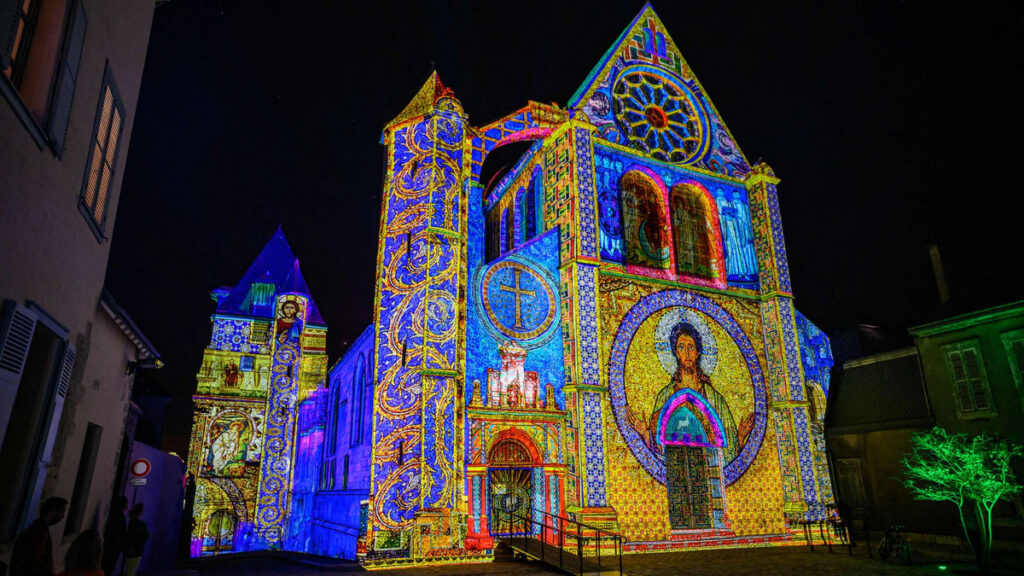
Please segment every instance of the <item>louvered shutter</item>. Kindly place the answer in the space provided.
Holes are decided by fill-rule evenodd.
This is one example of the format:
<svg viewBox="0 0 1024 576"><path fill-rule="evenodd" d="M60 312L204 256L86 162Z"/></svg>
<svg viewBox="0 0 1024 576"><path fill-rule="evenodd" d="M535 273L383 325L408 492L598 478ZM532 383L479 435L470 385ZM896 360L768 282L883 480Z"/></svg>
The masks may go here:
<svg viewBox="0 0 1024 576"><path fill-rule="evenodd" d="M49 463L54 443L62 416L65 400L69 386L75 358L75 349L73 345L65 342L65 348L59 371L51 410L45 433L45 440L36 467L35 475L29 489L29 496L27 505L23 507L22 525L26 525L31 519L31 513L38 509Z"/></svg>
<svg viewBox="0 0 1024 576"><path fill-rule="evenodd" d="M67 342L61 365L56 390L54 396L52 414L40 460L42 464L48 464L62 414L64 402L68 392L76 354L74 346Z"/></svg>
<svg viewBox="0 0 1024 576"><path fill-rule="evenodd" d="M21 0L0 0L0 72L10 66L11 62L10 56L16 35L21 13Z"/></svg>
<svg viewBox="0 0 1024 576"><path fill-rule="evenodd" d="M1018 379L1024 378L1024 339L1020 339L1009 342L1008 346L1009 350L1009 361L1011 364Z"/></svg>
<svg viewBox="0 0 1024 576"><path fill-rule="evenodd" d="M82 1L75 1L71 9L63 43L63 48L53 97L47 123L47 136L56 154L62 157L68 127L87 26L87 17Z"/></svg>
<svg viewBox="0 0 1024 576"><path fill-rule="evenodd" d="M976 350L969 348L962 351L963 357L963 362L968 382L969 392L972 398L972 402L974 409L979 410L990 408L987 396L987 388L978 356Z"/></svg>
<svg viewBox="0 0 1024 576"><path fill-rule="evenodd" d="M37 321L36 315L29 309L13 301L6 301L0 326L0 446L2 444L16 397Z"/></svg>
<svg viewBox="0 0 1024 576"><path fill-rule="evenodd" d="M966 411L973 410L974 408L970 392L970 387L960 350L949 350L947 353L947 359L951 365L954 381L954 386L961 411Z"/></svg>

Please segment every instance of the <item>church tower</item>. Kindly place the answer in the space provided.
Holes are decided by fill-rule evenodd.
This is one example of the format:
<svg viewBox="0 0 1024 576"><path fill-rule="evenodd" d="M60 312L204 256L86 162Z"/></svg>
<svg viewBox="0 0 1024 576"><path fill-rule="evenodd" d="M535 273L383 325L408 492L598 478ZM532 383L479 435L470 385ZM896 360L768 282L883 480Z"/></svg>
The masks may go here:
<svg viewBox="0 0 1024 576"><path fill-rule="evenodd" d="M460 103L434 72L407 106L384 130L383 142L387 146L386 177L378 253L378 271L374 311L376 342L375 390L369 519L372 551L386 555L397 548L417 557L437 549L459 548L461 525L457 517L463 510L463 378L465 331L461 299L465 293L466 205L463 189L466 148L465 120Z"/></svg>
<svg viewBox="0 0 1024 576"><path fill-rule="evenodd" d="M296 430L299 405L315 390L326 374L326 327L283 232L278 229L236 285L214 289L210 296L216 303L211 336L198 375L188 469L196 481L191 556L281 547L288 536L296 446Z"/></svg>
<svg viewBox="0 0 1024 576"><path fill-rule="evenodd" d="M795 309L781 220L779 180L768 165L749 163L715 106L650 5L645 5L564 106L532 103L484 126L469 126L461 104L433 73L407 107L383 131L387 154L374 308L374 379L371 478L359 548L366 563L382 567L488 558L497 539L522 532L499 520L515 517L561 527L576 522L622 534L626 552L786 543L794 539L799 521L822 519L833 500L823 436L823 417L832 360L827 337ZM480 178L489 153L514 142L533 143L512 167L487 183ZM555 545L552 533L530 533Z"/></svg>

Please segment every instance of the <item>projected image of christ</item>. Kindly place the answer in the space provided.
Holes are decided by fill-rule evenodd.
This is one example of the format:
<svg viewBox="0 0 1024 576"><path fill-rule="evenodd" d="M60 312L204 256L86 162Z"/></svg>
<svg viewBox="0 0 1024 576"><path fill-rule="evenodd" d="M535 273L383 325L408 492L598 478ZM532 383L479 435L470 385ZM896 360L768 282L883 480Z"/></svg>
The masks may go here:
<svg viewBox="0 0 1024 576"><path fill-rule="evenodd" d="M275 327L275 338L280 346L288 342L297 343L302 332L303 326L300 311L300 305L298 301L294 299L286 299L280 305L277 316Z"/></svg>
<svg viewBox="0 0 1024 576"><path fill-rule="evenodd" d="M676 391L689 388L703 396L714 409L722 423L726 444L724 448L726 460L730 460L742 448L753 425L754 415L750 414L738 425L724 396L716 389L702 362L704 344L702 334L691 323L679 322L672 327L667 339L667 344L675 365L675 370L669 381L656 393L650 413L640 413L631 406L628 411L628 419L649 449L656 454L663 454L663 448L658 437L658 422L665 404Z"/></svg>

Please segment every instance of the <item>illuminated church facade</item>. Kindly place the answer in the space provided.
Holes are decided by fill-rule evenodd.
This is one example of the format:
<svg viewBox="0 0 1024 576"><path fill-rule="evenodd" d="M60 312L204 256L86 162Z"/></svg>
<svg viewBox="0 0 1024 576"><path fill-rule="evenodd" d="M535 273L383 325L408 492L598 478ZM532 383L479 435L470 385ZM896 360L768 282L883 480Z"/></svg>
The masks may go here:
<svg viewBox="0 0 1024 576"><path fill-rule="evenodd" d="M541 518L545 512L623 534L626 553L693 547L756 546L791 542L799 520L823 518L833 498L822 428L832 358L826 336L794 308L775 175L767 164L750 164L652 8L647 4L607 52L565 107L532 103L483 127L470 124L460 102L435 73L382 133L387 155L372 325L335 366L322 387L307 381L260 393L267 427L276 413L293 434L282 450L268 455L269 429L252 476L251 542L338 556L356 554L373 566L486 559L503 530L495 522L496 510ZM495 148L527 140L533 144L511 169L490 183L481 181L483 162ZM314 343L325 329L307 292L278 287L269 302L279 309L292 298ZM196 413L195 454L213 454L210 425L224 407ZM263 475L288 468L279 485L301 495L271 499ZM323 345L306 346L305 331L290 353L319 364ZM274 375L285 373L274 342L262 361ZM218 456L189 457L202 485L203 466L218 467ZM273 506L289 522L260 524ZM302 454L290 468L268 460L298 453ZM208 536L197 500L197 539Z"/></svg>

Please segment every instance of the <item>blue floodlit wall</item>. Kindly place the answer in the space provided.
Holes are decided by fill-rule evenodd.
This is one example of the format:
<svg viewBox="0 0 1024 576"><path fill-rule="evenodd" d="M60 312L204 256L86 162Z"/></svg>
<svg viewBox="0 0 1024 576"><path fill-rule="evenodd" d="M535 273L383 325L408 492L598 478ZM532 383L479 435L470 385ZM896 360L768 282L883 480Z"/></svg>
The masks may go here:
<svg viewBox="0 0 1024 576"><path fill-rule="evenodd" d="M318 488L311 505L311 517L304 535L308 540L308 544L294 548L322 555L351 559L355 558L360 503L368 498L369 489L370 439L373 389L373 327L371 324L330 369L326 390L321 391L323 410L318 417L324 432L324 441L318 459L316 484Z"/></svg>
<svg viewBox="0 0 1024 576"><path fill-rule="evenodd" d="M484 264L484 232L482 203L475 202L470 191L469 240L468 248L470 285L467 296L467 354L466 358L467 404L472 401L473 381L479 379L481 391L486 389L487 369L501 369L498 346L513 340L528 351L524 369L538 373L541 400L546 400L546 383L554 384L557 405L564 409L562 331L558 313L559 274L558 229L554 228ZM516 294L506 288L516 288L517 277L521 289L534 293L519 295L520 330L515 330Z"/></svg>

